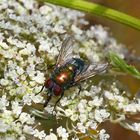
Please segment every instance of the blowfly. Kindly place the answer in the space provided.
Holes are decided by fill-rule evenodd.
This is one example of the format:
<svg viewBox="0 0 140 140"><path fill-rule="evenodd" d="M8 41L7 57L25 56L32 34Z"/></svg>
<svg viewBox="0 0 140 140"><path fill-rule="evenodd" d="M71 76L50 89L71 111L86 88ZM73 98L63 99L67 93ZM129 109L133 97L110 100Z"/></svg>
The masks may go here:
<svg viewBox="0 0 140 140"><path fill-rule="evenodd" d="M42 92L43 89L46 88L48 92L47 91L47 96L48 96L45 102L44 106L45 108L50 100L51 100L52 96L60 96L56 103L55 104L54 108L59 101L60 101L64 94L64 91L69 88L80 84L83 81L105 71L107 69L108 65L107 63L97 64L87 64L80 58L76 58L72 55L73 49L73 42L74 42L72 37L67 37L62 44L62 46L59 53L54 69L51 74L50 78L46 80L40 92L38 93ZM80 85L79 87L79 92L80 94L81 87Z"/></svg>

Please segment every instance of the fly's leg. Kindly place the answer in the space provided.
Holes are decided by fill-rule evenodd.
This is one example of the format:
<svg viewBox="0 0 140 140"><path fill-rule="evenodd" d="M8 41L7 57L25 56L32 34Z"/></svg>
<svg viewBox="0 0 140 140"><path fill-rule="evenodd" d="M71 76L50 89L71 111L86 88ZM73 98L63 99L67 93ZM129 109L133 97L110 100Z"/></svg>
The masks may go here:
<svg viewBox="0 0 140 140"><path fill-rule="evenodd" d="M79 88L78 95L79 95L82 89L81 84L79 84L78 87Z"/></svg>
<svg viewBox="0 0 140 140"><path fill-rule="evenodd" d="M43 85L41 89L38 93L34 94L36 95L42 92L45 86Z"/></svg>
<svg viewBox="0 0 140 140"><path fill-rule="evenodd" d="M57 104L62 98L64 94L64 93L63 91L60 97L56 102L54 106L53 111L55 110Z"/></svg>
<svg viewBox="0 0 140 140"><path fill-rule="evenodd" d="M49 95L47 99L44 104L44 107L46 107L51 99L52 95Z"/></svg>

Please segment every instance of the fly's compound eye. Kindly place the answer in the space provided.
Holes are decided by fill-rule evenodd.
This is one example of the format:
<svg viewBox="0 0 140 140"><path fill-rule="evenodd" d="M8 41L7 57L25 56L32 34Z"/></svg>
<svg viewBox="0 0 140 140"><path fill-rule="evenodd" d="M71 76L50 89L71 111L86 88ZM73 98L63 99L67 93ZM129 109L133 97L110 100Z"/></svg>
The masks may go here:
<svg viewBox="0 0 140 140"><path fill-rule="evenodd" d="M53 88L53 93L57 96L61 95L62 91L63 92L62 88L58 85L55 84Z"/></svg>
<svg viewBox="0 0 140 140"><path fill-rule="evenodd" d="M45 83L45 87L49 89L52 88L54 83L53 82L51 79L48 79Z"/></svg>

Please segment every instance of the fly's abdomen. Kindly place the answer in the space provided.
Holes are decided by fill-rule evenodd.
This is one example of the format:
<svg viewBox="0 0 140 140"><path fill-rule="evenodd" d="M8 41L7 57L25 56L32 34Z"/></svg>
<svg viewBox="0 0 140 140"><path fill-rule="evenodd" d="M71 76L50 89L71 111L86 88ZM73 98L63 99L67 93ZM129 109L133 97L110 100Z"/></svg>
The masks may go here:
<svg viewBox="0 0 140 140"><path fill-rule="evenodd" d="M70 60L69 63L69 64L73 65L73 66L75 73L79 74L83 69L85 64L84 61L79 58L74 58Z"/></svg>

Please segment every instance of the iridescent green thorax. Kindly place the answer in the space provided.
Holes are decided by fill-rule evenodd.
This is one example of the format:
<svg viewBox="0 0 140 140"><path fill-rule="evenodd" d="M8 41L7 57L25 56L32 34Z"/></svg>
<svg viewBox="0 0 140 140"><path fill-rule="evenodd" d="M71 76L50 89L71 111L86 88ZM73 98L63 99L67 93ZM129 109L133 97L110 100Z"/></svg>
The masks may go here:
<svg viewBox="0 0 140 140"><path fill-rule="evenodd" d="M66 86L70 85L71 82L72 84L75 74L75 65L71 64L67 64L62 67L58 68L55 70L54 71L53 76L52 74L52 78L58 85L66 87L65 86L68 87Z"/></svg>

